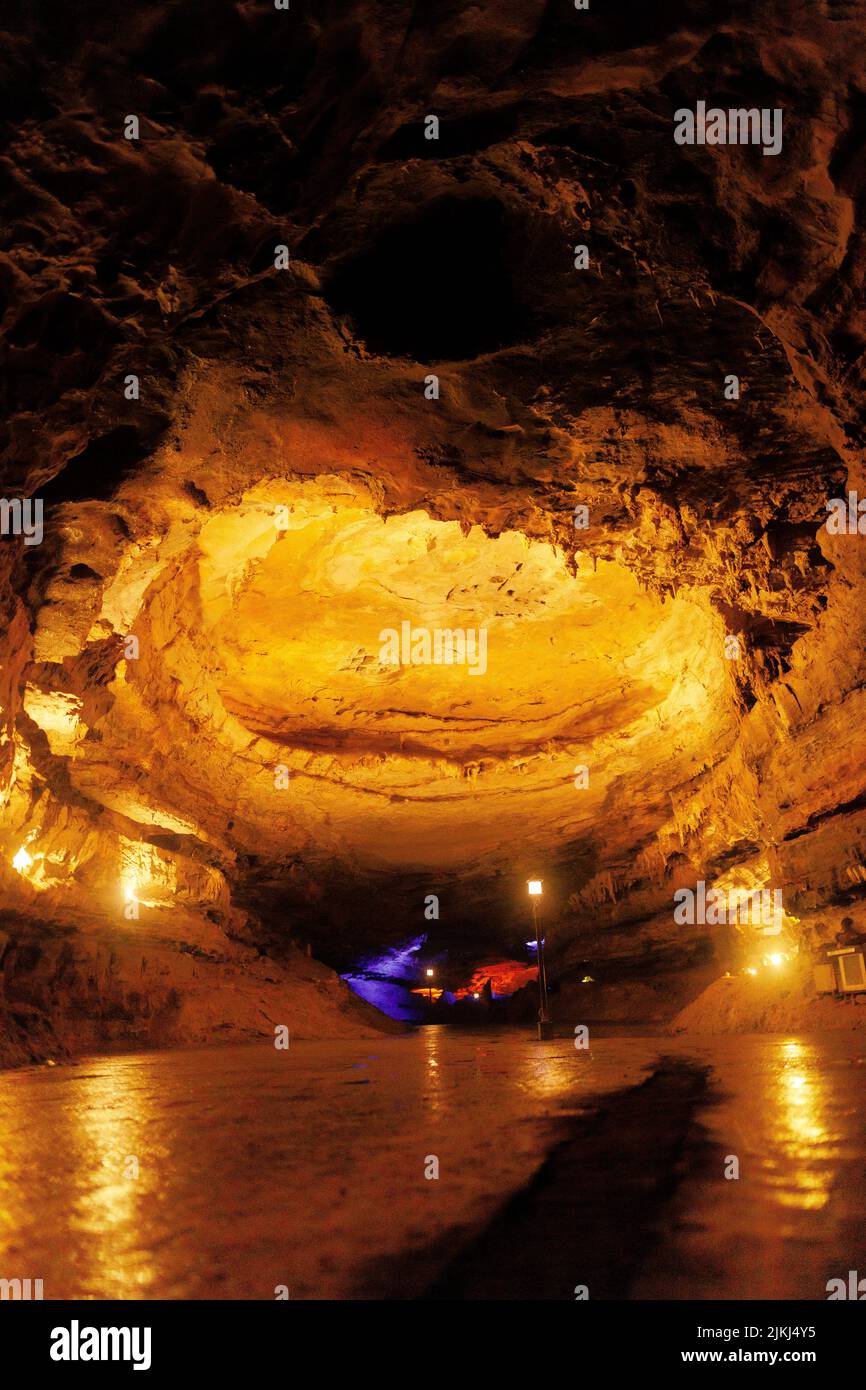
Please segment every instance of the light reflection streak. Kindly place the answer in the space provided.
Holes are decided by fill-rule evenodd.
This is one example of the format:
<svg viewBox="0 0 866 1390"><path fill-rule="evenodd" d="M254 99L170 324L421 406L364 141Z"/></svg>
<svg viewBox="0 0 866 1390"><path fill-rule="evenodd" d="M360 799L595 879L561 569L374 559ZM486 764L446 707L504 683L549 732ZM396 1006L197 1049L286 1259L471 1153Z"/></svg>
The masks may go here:
<svg viewBox="0 0 866 1390"><path fill-rule="evenodd" d="M148 1225L150 1208L159 1198L154 1158L160 1154L147 1130L158 1122L147 1088L131 1086L128 1070L115 1064L81 1077L76 1088L76 1105L71 1115L77 1134L76 1148L90 1154L91 1182L80 1192L73 1205L72 1228L86 1234L87 1268L81 1271L88 1283L104 1289L137 1287L139 1296L147 1296L145 1290L157 1278L154 1268L143 1260L138 1248L137 1232ZM131 1158L139 1159L141 1165L135 1178Z"/></svg>
<svg viewBox="0 0 866 1390"><path fill-rule="evenodd" d="M781 1205L807 1211L820 1210L829 1201L832 1178L828 1146L830 1139L826 1116L828 1099L825 1084L813 1049L795 1040L788 1040L779 1046L779 1064L769 1098L769 1118L775 1132L773 1136L786 1161L783 1174L777 1179L775 1197Z"/></svg>

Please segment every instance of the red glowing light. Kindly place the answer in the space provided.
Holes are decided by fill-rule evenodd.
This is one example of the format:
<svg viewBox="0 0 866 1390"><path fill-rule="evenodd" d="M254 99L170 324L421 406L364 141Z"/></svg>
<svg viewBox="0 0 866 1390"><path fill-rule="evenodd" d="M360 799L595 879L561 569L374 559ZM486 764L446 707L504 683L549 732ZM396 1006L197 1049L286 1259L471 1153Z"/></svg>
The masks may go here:
<svg viewBox="0 0 866 1390"><path fill-rule="evenodd" d="M455 999L462 999L482 992L488 980L494 995L510 995L523 986L537 979L537 966L515 961L505 961L483 966L476 970L468 983L455 992Z"/></svg>

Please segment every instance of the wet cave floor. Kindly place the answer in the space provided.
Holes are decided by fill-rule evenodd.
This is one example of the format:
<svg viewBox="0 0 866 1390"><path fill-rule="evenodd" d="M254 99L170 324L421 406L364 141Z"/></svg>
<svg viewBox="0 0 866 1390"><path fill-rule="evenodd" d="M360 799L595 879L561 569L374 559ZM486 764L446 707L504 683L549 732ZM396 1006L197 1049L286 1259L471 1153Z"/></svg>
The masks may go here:
<svg viewBox="0 0 866 1390"><path fill-rule="evenodd" d="M42 1278L45 1299L273 1299L279 1289L293 1299L433 1298L478 1299L640 1299L827 1298L826 1281L866 1267L866 1130L860 1109L866 1064L864 1035L696 1037L594 1036L585 1051L565 1037L539 1044L524 1031L464 1032L429 1025L401 1038L293 1043L285 1052L260 1044L87 1058L74 1065L7 1072L0 1076L0 1277Z"/></svg>

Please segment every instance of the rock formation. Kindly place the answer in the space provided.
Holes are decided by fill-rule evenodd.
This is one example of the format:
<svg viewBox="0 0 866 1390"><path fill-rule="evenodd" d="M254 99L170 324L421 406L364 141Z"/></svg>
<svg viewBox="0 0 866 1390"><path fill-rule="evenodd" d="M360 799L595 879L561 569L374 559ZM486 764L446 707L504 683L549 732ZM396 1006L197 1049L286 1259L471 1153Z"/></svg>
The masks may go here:
<svg viewBox="0 0 866 1390"><path fill-rule="evenodd" d="M4 14L1 210L3 498L42 500L44 537L0 539L0 870L5 1012L20 1055L112 1041L245 1036L300 1017L302 1033L370 1026L334 975L304 951L336 968L423 931L467 962L516 957L528 931L524 878L542 874L552 967L567 982L591 961L650 974L723 961L731 943L710 925L674 923L673 891L701 879L730 890L781 889L790 949L831 937L842 914L866 922L866 808L863 723L866 536L827 531L828 501L866 493L864 470L866 4L724 0L588 9L533 0L493 7L324 2L281 9L255 0L31 7L21 1ZM700 103L784 112L783 148L674 142L674 113ZM403 661L407 633L485 633L475 659Z"/></svg>

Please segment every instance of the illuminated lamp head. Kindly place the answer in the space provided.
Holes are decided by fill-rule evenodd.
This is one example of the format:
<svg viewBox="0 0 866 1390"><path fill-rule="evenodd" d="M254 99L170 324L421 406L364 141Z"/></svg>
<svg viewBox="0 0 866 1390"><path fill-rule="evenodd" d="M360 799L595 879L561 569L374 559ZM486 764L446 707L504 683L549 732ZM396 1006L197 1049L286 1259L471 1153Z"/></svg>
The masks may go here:
<svg viewBox="0 0 866 1390"><path fill-rule="evenodd" d="M22 846L13 857L12 862L13 868L20 874L24 874L33 864L33 858L26 849Z"/></svg>

